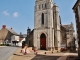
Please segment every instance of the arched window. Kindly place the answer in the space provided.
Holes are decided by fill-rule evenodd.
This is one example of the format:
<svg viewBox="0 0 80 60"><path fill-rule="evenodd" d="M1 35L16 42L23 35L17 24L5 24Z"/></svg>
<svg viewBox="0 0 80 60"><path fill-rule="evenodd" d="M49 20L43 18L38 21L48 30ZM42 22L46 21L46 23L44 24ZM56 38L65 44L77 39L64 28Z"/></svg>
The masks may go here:
<svg viewBox="0 0 80 60"><path fill-rule="evenodd" d="M44 24L44 13L42 13L42 24Z"/></svg>

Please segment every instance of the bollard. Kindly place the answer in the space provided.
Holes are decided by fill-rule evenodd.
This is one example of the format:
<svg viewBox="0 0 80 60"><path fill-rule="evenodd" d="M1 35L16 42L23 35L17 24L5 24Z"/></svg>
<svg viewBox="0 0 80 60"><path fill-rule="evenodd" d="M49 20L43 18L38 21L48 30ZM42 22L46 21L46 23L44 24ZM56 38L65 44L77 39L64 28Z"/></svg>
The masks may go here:
<svg viewBox="0 0 80 60"><path fill-rule="evenodd" d="M26 52L23 54L26 55L28 53Z"/></svg>
<svg viewBox="0 0 80 60"><path fill-rule="evenodd" d="M53 51L52 52L53 54Z"/></svg>
<svg viewBox="0 0 80 60"><path fill-rule="evenodd" d="M46 52L45 53L46 55Z"/></svg>
<svg viewBox="0 0 80 60"><path fill-rule="evenodd" d="M34 51L34 54L37 55L37 51Z"/></svg>
<svg viewBox="0 0 80 60"><path fill-rule="evenodd" d="M34 50L34 54L37 55L37 50Z"/></svg>
<svg viewBox="0 0 80 60"><path fill-rule="evenodd" d="M36 54L37 56L37 52L36 50Z"/></svg>
<svg viewBox="0 0 80 60"><path fill-rule="evenodd" d="M27 49L26 47L24 54L25 56L27 54L26 49Z"/></svg>
<svg viewBox="0 0 80 60"><path fill-rule="evenodd" d="M22 54L22 49L21 52Z"/></svg>
<svg viewBox="0 0 80 60"><path fill-rule="evenodd" d="M37 55L37 48L35 46L34 48L33 51L34 49L34 54Z"/></svg>

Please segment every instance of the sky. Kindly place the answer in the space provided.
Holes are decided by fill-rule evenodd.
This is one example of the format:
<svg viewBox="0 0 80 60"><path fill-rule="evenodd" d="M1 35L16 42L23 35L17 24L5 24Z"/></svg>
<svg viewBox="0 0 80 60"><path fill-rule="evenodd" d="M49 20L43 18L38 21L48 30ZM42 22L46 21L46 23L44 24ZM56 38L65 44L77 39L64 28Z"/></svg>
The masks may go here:
<svg viewBox="0 0 80 60"><path fill-rule="evenodd" d="M25 34L27 33L27 29L28 27L32 29L30 30L34 29L34 12L35 0L0 0L0 30L2 27L2 25L6 25L7 28L11 28L16 32L17 32L19 35L21 31L24 35ZM78 0L53 0L53 3L57 3L56 4L59 8L59 13L61 17L61 21L63 25L70 24L71 24L72 21L74 25L74 27L75 31L76 30L75 19L74 13L72 9L72 8L76 2Z"/></svg>

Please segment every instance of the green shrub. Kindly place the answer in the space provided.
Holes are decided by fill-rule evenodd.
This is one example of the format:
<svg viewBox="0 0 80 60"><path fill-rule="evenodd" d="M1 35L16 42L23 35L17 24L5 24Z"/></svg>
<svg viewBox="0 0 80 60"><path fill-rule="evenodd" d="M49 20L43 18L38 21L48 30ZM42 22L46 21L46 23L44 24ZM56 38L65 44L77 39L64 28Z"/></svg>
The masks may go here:
<svg viewBox="0 0 80 60"><path fill-rule="evenodd" d="M4 46L4 44L0 44L0 46Z"/></svg>

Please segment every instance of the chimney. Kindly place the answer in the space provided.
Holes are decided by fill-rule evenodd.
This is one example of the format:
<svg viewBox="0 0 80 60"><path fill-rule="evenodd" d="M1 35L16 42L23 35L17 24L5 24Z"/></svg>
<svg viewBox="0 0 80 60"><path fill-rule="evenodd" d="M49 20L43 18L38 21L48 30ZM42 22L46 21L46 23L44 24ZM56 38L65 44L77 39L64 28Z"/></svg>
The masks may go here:
<svg viewBox="0 0 80 60"><path fill-rule="evenodd" d="M12 27L11 28L12 30Z"/></svg>
<svg viewBox="0 0 80 60"><path fill-rule="evenodd" d="M3 24L2 29L5 29L6 27L6 25L4 25Z"/></svg>

